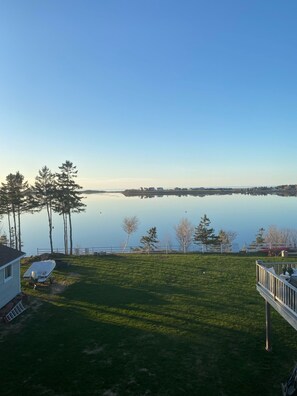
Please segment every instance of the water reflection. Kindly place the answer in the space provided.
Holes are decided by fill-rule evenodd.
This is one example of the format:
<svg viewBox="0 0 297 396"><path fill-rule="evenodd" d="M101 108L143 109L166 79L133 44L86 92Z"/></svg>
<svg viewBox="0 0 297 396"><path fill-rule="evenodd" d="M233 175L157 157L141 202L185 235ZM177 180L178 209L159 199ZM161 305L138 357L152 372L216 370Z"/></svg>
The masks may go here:
<svg viewBox="0 0 297 396"><path fill-rule="evenodd" d="M121 227L124 217L137 216L140 222L138 231L130 237L130 246L139 246L140 237L150 228L156 226L159 240L162 245L168 244L177 245L174 228L182 218L187 218L194 226L198 225L201 217L205 214L210 218L212 226L217 233L221 229L238 232L236 241L240 249L244 244L249 244L254 238L260 226L266 229L271 225L275 225L280 228L297 228L296 222L297 214L297 201L296 197L262 196L235 195L189 196L155 196L148 199L142 199L138 197L126 197L121 194L113 193L87 195L85 202L87 206L86 212L73 216L73 236L74 248L97 247L119 247L124 245L126 235ZM22 216L23 249L28 255L36 254L37 248L49 248L47 219L46 212L32 214L26 214ZM61 216L55 215L54 220L53 240L55 248L63 248L63 225ZM6 231L6 220L3 219L2 231Z"/></svg>

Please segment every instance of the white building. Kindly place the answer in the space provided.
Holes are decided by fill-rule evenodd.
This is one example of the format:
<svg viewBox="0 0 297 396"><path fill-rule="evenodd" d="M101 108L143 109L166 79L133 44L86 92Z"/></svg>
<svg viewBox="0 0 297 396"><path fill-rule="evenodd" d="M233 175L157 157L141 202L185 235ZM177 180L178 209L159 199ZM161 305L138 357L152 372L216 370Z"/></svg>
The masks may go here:
<svg viewBox="0 0 297 396"><path fill-rule="evenodd" d="M0 309L4 306L9 302L21 292L20 273L20 262L21 258L25 256L25 253L8 247L0 244Z"/></svg>

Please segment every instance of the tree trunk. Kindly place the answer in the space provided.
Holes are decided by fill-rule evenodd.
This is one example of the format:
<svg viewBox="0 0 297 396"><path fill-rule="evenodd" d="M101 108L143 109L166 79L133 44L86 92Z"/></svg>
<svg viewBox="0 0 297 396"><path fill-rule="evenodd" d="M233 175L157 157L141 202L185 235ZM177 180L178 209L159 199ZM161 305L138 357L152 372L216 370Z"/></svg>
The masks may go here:
<svg viewBox="0 0 297 396"><path fill-rule="evenodd" d="M22 249L21 234L21 214L19 209L18 212L18 240L19 246L18 250L21 251Z"/></svg>
<svg viewBox="0 0 297 396"><path fill-rule="evenodd" d="M15 249L18 249L18 242L17 229L16 214L14 208L13 210L13 216L14 232L14 245Z"/></svg>
<svg viewBox="0 0 297 396"><path fill-rule="evenodd" d="M71 213L70 211L68 215L69 219L69 231L70 247L70 255L72 255L73 251L73 246L72 231L72 224Z"/></svg>
<svg viewBox="0 0 297 396"><path fill-rule="evenodd" d="M11 230L11 225L10 212L7 212L8 223L9 235L9 246L12 247L13 245Z"/></svg>
<svg viewBox="0 0 297 396"><path fill-rule="evenodd" d="M129 235L128 233L127 238L124 245L122 252L123 254L125 252L128 242L129 242L130 234Z"/></svg>
<svg viewBox="0 0 297 396"><path fill-rule="evenodd" d="M50 248L52 255L53 253L53 248L52 231L52 212L51 208L48 204L46 205L47 209L48 221L49 228L49 232Z"/></svg>
<svg viewBox="0 0 297 396"><path fill-rule="evenodd" d="M68 253L68 238L67 221L67 216L64 212L63 215L64 231L64 251L66 256Z"/></svg>

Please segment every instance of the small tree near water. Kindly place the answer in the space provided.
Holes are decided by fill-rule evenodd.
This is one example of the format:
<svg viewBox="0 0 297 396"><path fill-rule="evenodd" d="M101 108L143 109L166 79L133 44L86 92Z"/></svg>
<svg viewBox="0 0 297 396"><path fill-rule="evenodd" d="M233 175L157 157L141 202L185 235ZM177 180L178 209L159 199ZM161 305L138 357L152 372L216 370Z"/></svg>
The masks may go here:
<svg viewBox="0 0 297 396"><path fill-rule="evenodd" d="M123 221L122 227L125 232L127 235L127 236L124 247L123 248L123 252L124 252L126 248L130 238L130 235L136 231L138 227L139 221L137 217L135 216L131 217L125 217Z"/></svg>
<svg viewBox="0 0 297 396"><path fill-rule="evenodd" d="M265 242L265 238L264 234L265 230L262 226L258 231L257 235L256 236L256 243L259 244L263 244Z"/></svg>
<svg viewBox="0 0 297 396"><path fill-rule="evenodd" d="M219 232L218 236L218 240L221 245L221 251L227 251L232 248L231 247L233 242L236 238L237 237L237 233L232 231L228 231L221 229Z"/></svg>
<svg viewBox="0 0 297 396"><path fill-rule="evenodd" d="M190 245L191 245L193 238L194 227L192 225L187 219L183 218L177 226L175 226L176 238L178 240L181 250L182 248L183 253L186 253L188 250Z"/></svg>
<svg viewBox="0 0 297 396"><path fill-rule="evenodd" d="M194 238L194 243L199 244L201 244L205 246L206 250L208 245L214 245L219 243L218 237L215 234L214 229L210 227L210 221L206 214L201 218L201 220L199 224L195 229Z"/></svg>
<svg viewBox="0 0 297 396"><path fill-rule="evenodd" d="M147 231L147 235L141 237L140 242L142 244L142 248L149 254L150 252L156 248L156 244L159 242L157 238L157 231L156 227L152 227Z"/></svg>

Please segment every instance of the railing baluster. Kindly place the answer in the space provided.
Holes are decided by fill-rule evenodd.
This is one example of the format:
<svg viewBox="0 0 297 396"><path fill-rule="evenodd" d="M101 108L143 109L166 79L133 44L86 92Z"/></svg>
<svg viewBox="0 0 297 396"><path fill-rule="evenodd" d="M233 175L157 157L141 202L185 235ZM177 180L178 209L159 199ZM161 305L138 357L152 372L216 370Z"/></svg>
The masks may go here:
<svg viewBox="0 0 297 396"><path fill-rule="evenodd" d="M272 296L274 300L276 300L288 307L292 311L297 315L297 289L293 286L284 280L279 278L279 276L272 273L267 270L266 266L271 265L276 267L277 269L276 273L281 273L280 268L284 263L265 263L265 265L261 264L257 262L257 272L256 270L257 283L267 290Z"/></svg>

